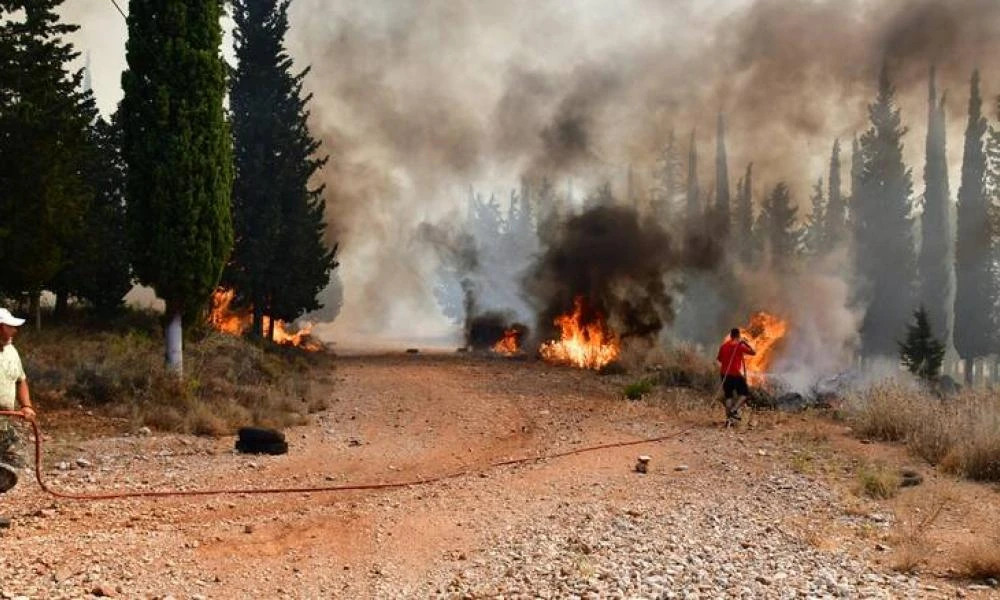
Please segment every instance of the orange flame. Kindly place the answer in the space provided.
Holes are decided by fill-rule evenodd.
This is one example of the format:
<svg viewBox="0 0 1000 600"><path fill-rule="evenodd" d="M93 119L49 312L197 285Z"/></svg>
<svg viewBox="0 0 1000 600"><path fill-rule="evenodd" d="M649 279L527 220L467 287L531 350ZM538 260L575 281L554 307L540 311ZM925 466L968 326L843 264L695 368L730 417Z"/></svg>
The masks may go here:
<svg viewBox="0 0 1000 600"><path fill-rule="evenodd" d="M209 326L218 331L239 336L245 334L252 325L252 307L237 309L230 307L235 295L234 290L219 288L213 294L211 300L211 311L208 318ZM322 346L310 337L311 326L303 327L292 333L283 321L274 319L273 341L279 344L300 347L312 351L320 350ZM264 315L263 320L263 327L266 332L271 324L271 317Z"/></svg>
<svg viewBox="0 0 1000 600"><path fill-rule="evenodd" d="M519 349L519 331L513 328L505 330L503 338L491 347L493 351L501 354L510 355L515 354Z"/></svg>
<svg viewBox="0 0 1000 600"><path fill-rule="evenodd" d="M560 328L561 336L559 340L546 342L540 347L540 353L543 359L551 363L572 365L580 368L599 369L616 359L620 352L620 342L601 317L590 323L583 323L583 297L577 297L574 301L574 308L572 313L561 315L553 321Z"/></svg>
<svg viewBox="0 0 1000 600"><path fill-rule="evenodd" d="M788 328L788 323L779 317L762 311L752 315L749 325L742 329L744 337L756 351L756 355L746 357L746 366L748 382L752 385L759 386L765 383L767 379L767 372L773 361L776 344L785 336Z"/></svg>

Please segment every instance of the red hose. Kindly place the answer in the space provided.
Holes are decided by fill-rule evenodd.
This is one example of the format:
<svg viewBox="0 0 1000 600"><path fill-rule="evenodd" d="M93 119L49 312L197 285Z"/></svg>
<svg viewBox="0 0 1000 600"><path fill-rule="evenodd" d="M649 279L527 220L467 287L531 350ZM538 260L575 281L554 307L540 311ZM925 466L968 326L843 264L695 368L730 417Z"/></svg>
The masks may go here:
<svg viewBox="0 0 1000 600"><path fill-rule="evenodd" d="M399 482L288 488L232 489L225 488L187 491L175 490L119 492L89 494L62 492L53 489L43 480L41 463L42 441L40 429L36 420L26 418L20 411L0 411L0 416L12 416L28 420L32 427L35 439L35 476L41 490L57 498L77 500L105 500L127 498L149 498L187 496L204 496L230 494L269 494L352 491L361 490L389 489L429 484L468 475L488 469L550 459L618 447L624 447L664 441L683 434L691 430L693 426L662 436L637 440L596 445L543 456L518 458L490 463L483 468L477 469L467 469L453 473Z"/></svg>

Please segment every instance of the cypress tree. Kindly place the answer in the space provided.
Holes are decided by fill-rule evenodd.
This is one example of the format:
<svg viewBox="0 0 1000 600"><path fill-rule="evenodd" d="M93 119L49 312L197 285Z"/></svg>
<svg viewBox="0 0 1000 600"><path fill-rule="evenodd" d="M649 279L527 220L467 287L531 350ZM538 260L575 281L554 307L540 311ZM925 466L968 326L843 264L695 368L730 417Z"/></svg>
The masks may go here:
<svg viewBox="0 0 1000 600"><path fill-rule="evenodd" d="M944 95L938 103L936 91L934 67L930 69L928 96L928 128L926 142L926 153L924 207L921 223L922 238L918 266L920 277L920 301L935 329L932 333L947 345L951 342L951 323L954 285L953 274L954 263L947 166L945 128Z"/></svg>
<svg viewBox="0 0 1000 600"><path fill-rule="evenodd" d="M716 195L715 209L717 222L724 234L729 233L732 219L729 182L728 177L727 156L725 142L725 123L723 115L720 111L717 121L716 183L715 191Z"/></svg>
<svg viewBox="0 0 1000 600"><path fill-rule="evenodd" d="M905 331L907 315L915 306L916 263L911 216L912 179L910 171L902 161L902 137L907 131L901 124L900 112L895 103L895 91L889 79L887 68L883 65L880 74L877 98L869 107L870 127L862 136L860 142L861 164L854 219L856 251L858 270L866 287L862 295L867 307L861 330L863 352L869 355L891 356L895 354L895 342Z"/></svg>
<svg viewBox="0 0 1000 600"><path fill-rule="evenodd" d="M696 145L695 132L691 131L690 137L688 159L688 168L685 218L689 223L693 223L701 216L701 212L699 196L700 195L697 174L697 149Z"/></svg>
<svg viewBox="0 0 1000 600"><path fill-rule="evenodd" d="M309 68L293 75L291 59L284 46L290 0L236 0L233 4L237 65L231 95L234 133L236 176L233 195L235 244L232 258L224 275L224 283L235 288L237 297L254 307L253 331L261 336L263 315L289 321L320 307L317 296L330 280L330 272L336 267L335 252L325 247L323 239L325 233L323 187L310 188L310 182L328 159L317 155L320 144L309 134L307 105L312 96L303 94L302 87Z"/></svg>
<svg viewBox="0 0 1000 600"><path fill-rule="evenodd" d="M842 194L841 182L840 147L839 139L836 139L832 147L829 170L828 192L825 229L826 249L831 249L846 239L847 215L847 205Z"/></svg>
<svg viewBox="0 0 1000 600"><path fill-rule="evenodd" d="M996 345L994 313L998 297L996 278L992 270L992 248L994 234L990 219L989 204L984 183L986 171L986 155L984 151L984 138L988 125L982 114L982 101L979 85L979 74L976 70L971 77L967 127L965 132L964 151L956 216L956 288L954 314L954 342L959 355L967 361L966 376L971 377L970 360L994 352Z"/></svg>
<svg viewBox="0 0 1000 600"><path fill-rule="evenodd" d="M665 144L658 157L654 175L655 186L651 199L651 216L656 223L666 225L677 212L677 199L682 191L681 174L681 164L674 132L670 130Z"/></svg>
<svg viewBox="0 0 1000 600"><path fill-rule="evenodd" d="M64 38L79 28L73 25L61 23L56 12L63 0L8 0L2 4L4 22L0 28L0 137L0 283L8 294L27 293L37 319L39 294L66 265L69 247L78 232L93 194L82 178L87 148L87 128L96 113L90 92L82 89L83 71L70 72L68 66L79 54ZM21 16L15 20L10 14L19 12Z"/></svg>
<svg viewBox="0 0 1000 600"><path fill-rule="evenodd" d="M819 178L813 187L810 199L811 211L806 223L804 244L807 254L814 256L820 256L828 247L827 228L828 221L827 212L827 205L824 195L822 178Z"/></svg>
<svg viewBox="0 0 1000 600"><path fill-rule="evenodd" d="M745 261L749 262L752 258L753 234L754 217L753 212L752 189L752 170L753 164L749 163L746 168L744 176L739 181L737 187L737 204L734 216L734 230L737 246Z"/></svg>
<svg viewBox="0 0 1000 600"><path fill-rule="evenodd" d="M128 18L127 71L122 75L124 98L121 109L123 128L123 153L127 166L126 184L128 227L135 273L140 282L153 288L166 305L166 356L168 367L179 376L182 372L182 324L200 313L218 283L232 247L233 235L230 202L232 183L232 141L223 106L226 90L226 67L220 52L222 4L219 0L131 0Z"/></svg>

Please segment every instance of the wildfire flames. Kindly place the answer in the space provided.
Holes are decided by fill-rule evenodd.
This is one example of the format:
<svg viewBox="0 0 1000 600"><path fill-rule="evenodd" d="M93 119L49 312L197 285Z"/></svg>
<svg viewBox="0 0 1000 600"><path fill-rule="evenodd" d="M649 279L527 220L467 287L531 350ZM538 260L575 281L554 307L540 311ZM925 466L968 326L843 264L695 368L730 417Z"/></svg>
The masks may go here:
<svg viewBox="0 0 1000 600"><path fill-rule="evenodd" d="M512 328L505 330L503 338L492 346L492 350L497 353L507 355L511 355L517 353L519 349L519 340L520 334L519 330Z"/></svg>
<svg viewBox="0 0 1000 600"><path fill-rule="evenodd" d="M576 297L573 312L557 317L554 322L560 330L561 336L559 340L546 342L540 347L540 353L543 359L552 363L573 365L580 368L599 369L617 358L620 352L620 343L618 338L607 326L602 317L588 323L583 322L584 307L582 297Z"/></svg>
<svg viewBox="0 0 1000 600"><path fill-rule="evenodd" d="M208 318L209 325L216 330L234 335L243 335L252 327L252 306L244 309L232 309L231 304L235 294L234 290L219 289L214 292L211 301L211 312ZM289 330L286 324L280 320L274 320L273 341L279 344L300 347L312 351L321 350L321 345L309 336L311 327L303 327L294 333ZM271 318L265 315L263 319L263 328L265 332L271 325Z"/></svg>
<svg viewBox="0 0 1000 600"><path fill-rule="evenodd" d="M788 324L785 320L765 312L758 312L751 317L750 324L741 330L745 337L756 352L756 356L746 356L746 366L748 382L752 385L759 386L765 383L767 378L766 374L773 360L775 347L787 332Z"/></svg>

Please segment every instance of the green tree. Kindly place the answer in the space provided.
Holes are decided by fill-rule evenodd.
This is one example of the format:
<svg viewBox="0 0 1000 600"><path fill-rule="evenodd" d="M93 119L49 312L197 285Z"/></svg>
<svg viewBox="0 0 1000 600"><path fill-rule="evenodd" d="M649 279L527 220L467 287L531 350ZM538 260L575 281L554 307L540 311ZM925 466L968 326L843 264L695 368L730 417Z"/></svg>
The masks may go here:
<svg viewBox="0 0 1000 600"><path fill-rule="evenodd" d="M982 100L979 87L979 74L977 70L971 77L967 127L965 132L964 151L957 208L956 245L956 288L954 312L954 342L959 355L967 361L996 351L996 339L994 315L998 299L997 281L992 266L994 235L987 193L985 188L986 156L984 149L984 137L987 131L987 123L982 114ZM966 367L967 378L971 378L971 369Z"/></svg>
<svg viewBox="0 0 1000 600"><path fill-rule="evenodd" d="M923 379L930 381L936 379L939 374L945 352L944 344L933 336L931 324L926 309L921 305L914 313L914 322L907 326L905 341L899 343L900 358L910 372Z"/></svg>
<svg viewBox="0 0 1000 600"><path fill-rule="evenodd" d="M311 187L310 183L328 159L317 155L320 143L309 133L307 105L311 97L303 93L302 87L309 68L292 74L292 61L284 46L290 0L236 0L233 4L237 64L231 95L234 134L236 175L233 196L235 247L222 280L235 289L237 298L253 307L253 332L262 336L262 318L265 314L288 322L320 307L317 294L330 282L330 273L337 265L334 251L325 246L323 186Z"/></svg>
<svg viewBox="0 0 1000 600"><path fill-rule="evenodd" d="M772 264L779 266L787 266L789 262L798 252L801 246L802 234L796 224L797 206L792 202L788 186L783 182L779 182L763 202L756 227L758 243L763 244L763 252L770 255Z"/></svg>
<svg viewBox="0 0 1000 600"><path fill-rule="evenodd" d="M65 307L66 298L70 294L88 303L100 317L111 316L124 306L124 297L132 287L132 280L126 230L125 199L125 169L121 154L121 128L116 114L110 122L98 117L89 130L89 151L84 170L84 179L94 193L94 197L83 217L81 233L73 239L66 267L57 276L53 289L58 290L57 311Z"/></svg>
<svg viewBox="0 0 1000 600"><path fill-rule="evenodd" d="M122 78L124 94L121 110L123 130L123 154L127 167L126 185L128 229L135 273L140 282L153 288L166 305L166 356L168 368L179 375L183 372L183 323L201 313L218 282L232 247L233 235L230 202L233 172L232 141L223 106L226 90L226 66L220 53L222 4L219 0L131 0L128 19L127 68Z"/></svg>
<svg viewBox="0 0 1000 600"><path fill-rule="evenodd" d="M831 249L847 239L847 204L842 192L841 187L840 143L838 138L833 145L830 159L825 233L826 243L826 248Z"/></svg>
<svg viewBox="0 0 1000 600"><path fill-rule="evenodd" d="M723 115L720 111L717 121L716 183L715 192L716 196L715 209L715 219L723 234L729 234L732 220L726 146L725 141L725 121Z"/></svg>
<svg viewBox="0 0 1000 600"><path fill-rule="evenodd" d="M701 215L700 196L698 179L697 154L697 150L695 132L691 131L690 137L688 159L688 172L686 186L686 194L685 217L689 224L693 224Z"/></svg>
<svg viewBox="0 0 1000 600"><path fill-rule="evenodd" d="M734 214L734 230L735 244L745 263L753 260L753 227L754 221L752 191L752 170L753 164L749 163L746 168L745 175L737 182L737 202Z"/></svg>
<svg viewBox="0 0 1000 600"><path fill-rule="evenodd" d="M895 352L895 341L905 330L907 313L915 307L916 263L912 216L912 177L902 158L902 138L906 132L895 99L895 90L890 81L887 69L884 65L880 72L877 98L869 107L870 128L862 135L859 146L861 165L853 205L853 222L857 268L863 282L860 299L868 305L861 328L862 351L868 355L892 356Z"/></svg>
<svg viewBox="0 0 1000 600"><path fill-rule="evenodd" d="M70 72L69 65L79 54L64 38L79 28L61 22L56 12L63 0L5 0L0 3L0 49L3 53L0 62L0 166L0 281L7 294L28 294L36 318L40 293L66 265L69 245L78 233L92 195L82 176L87 148L87 127L96 114L91 94L82 88L83 71Z"/></svg>
<svg viewBox="0 0 1000 600"><path fill-rule="evenodd" d="M810 197L811 211L807 219L804 232L804 245L806 253L811 256L819 256L829 247L827 235L828 218L827 213L827 203L824 197L823 181L820 177L812 188L812 192Z"/></svg>
<svg viewBox="0 0 1000 600"><path fill-rule="evenodd" d="M947 166L944 97L938 103L935 82L935 74L932 66L929 78L928 115L928 127L925 150L926 154L924 204L921 222L922 239L918 261L918 268L920 276L920 300L936 329L933 333L947 345L953 339L950 326L954 297L954 256Z"/></svg>

